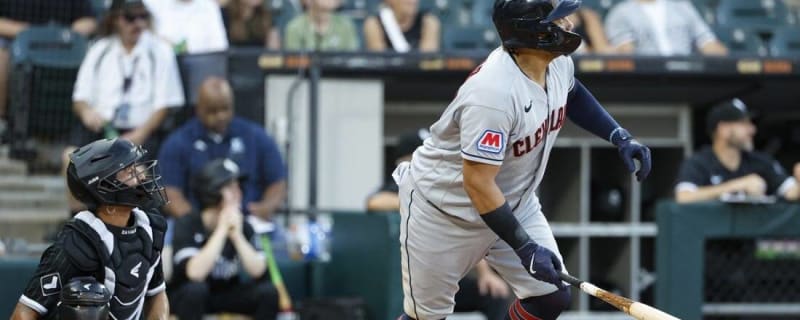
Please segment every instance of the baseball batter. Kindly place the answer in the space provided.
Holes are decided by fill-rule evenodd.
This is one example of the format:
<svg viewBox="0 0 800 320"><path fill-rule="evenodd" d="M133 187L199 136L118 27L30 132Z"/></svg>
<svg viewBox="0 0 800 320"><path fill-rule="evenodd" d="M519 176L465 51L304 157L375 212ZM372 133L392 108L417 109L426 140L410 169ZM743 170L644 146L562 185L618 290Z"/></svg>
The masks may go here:
<svg viewBox="0 0 800 320"><path fill-rule="evenodd" d="M542 180L550 152L557 136L567 119L617 146L623 161L631 172L636 170L634 159L640 162L641 168L636 174L640 181L648 175L650 168L650 153L647 147L639 143L609 115L591 94L574 76L573 61L567 56L579 46L582 38L571 31L572 24L565 18L579 8L581 0L495 0L493 20L503 43L468 78L438 121L431 126L431 135L414 154L411 162L400 164L393 174L399 186L402 220L400 237L404 295L404 314L399 319L442 319L452 313L459 280L484 256L492 266L511 286L518 299L509 310L507 319L555 319L570 304L570 294L557 273L566 271L554 237L534 192Z"/></svg>

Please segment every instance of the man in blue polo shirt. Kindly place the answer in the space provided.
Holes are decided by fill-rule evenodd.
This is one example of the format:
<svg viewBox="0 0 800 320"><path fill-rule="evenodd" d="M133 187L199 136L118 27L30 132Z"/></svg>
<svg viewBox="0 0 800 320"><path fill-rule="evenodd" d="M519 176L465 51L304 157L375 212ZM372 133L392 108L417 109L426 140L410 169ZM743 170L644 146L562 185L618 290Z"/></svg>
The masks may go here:
<svg viewBox="0 0 800 320"><path fill-rule="evenodd" d="M196 107L196 116L170 135L160 149L159 158L163 179L170 202L165 208L167 213L176 218L187 214L199 206L199 201L195 199L190 185L191 179L205 164L214 159L227 158L232 159L240 168L246 180L243 184L242 210L246 214L252 214L267 221L273 211L283 202L286 192L286 169L277 146L273 139L269 137L261 126L241 118L234 116L233 98L231 87L225 79L210 76L201 86Z"/></svg>

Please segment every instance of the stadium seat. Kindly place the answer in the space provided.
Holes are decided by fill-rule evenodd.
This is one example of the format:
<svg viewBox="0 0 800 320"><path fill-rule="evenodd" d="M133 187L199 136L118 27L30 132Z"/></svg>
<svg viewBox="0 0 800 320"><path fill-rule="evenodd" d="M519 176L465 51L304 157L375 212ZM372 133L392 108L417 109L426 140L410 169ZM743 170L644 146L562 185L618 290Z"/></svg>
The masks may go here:
<svg viewBox="0 0 800 320"><path fill-rule="evenodd" d="M450 26L465 26L473 24L472 4L473 0L449 0L445 1L441 1L441 5L439 8L439 16L442 22L443 28Z"/></svg>
<svg viewBox="0 0 800 320"><path fill-rule="evenodd" d="M73 32L67 27L55 24L31 27L17 35L12 45L12 62L15 64L31 64L44 67L61 68L79 67L88 48L88 43L87 39L79 34Z"/></svg>
<svg viewBox="0 0 800 320"><path fill-rule="evenodd" d="M72 92L78 69L88 48L88 40L64 26L52 25L31 27L18 35L11 47L11 68L9 86L9 98L11 143L11 156L24 159L32 157L30 139L35 137L54 142L61 142L67 137L71 127L77 122L72 111Z"/></svg>
<svg viewBox="0 0 800 320"><path fill-rule="evenodd" d="M471 4L472 18L472 23L477 26L493 26L492 18L493 6L494 1L486 1L476 0Z"/></svg>
<svg viewBox="0 0 800 320"><path fill-rule="evenodd" d="M427 0L423 1L419 1L419 10L422 12L427 12L435 14L439 14L442 9L446 7L448 0Z"/></svg>
<svg viewBox="0 0 800 320"><path fill-rule="evenodd" d="M710 25L716 25L716 9L718 5L720 0L691 0L695 7L706 22Z"/></svg>
<svg viewBox="0 0 800 320"><path fill-rule="evenodd" d="M716 23L721 26L736 27L746 27L755 28L761 31L770 31L776 27L782 26L795 23L795 22L784 2L780 0L720 0L716 10Z"/></svg>
<svg viewBox="0 0 800 320"><path fill-rule="evenodd" d="M208 77L215 76L228 79L228 52L211 52L213 53L193 54L178 55L177 60L183 88L186 105L180 108L171 108L169 116L164 122L159 130L165 134L181 125L193 115L193 106L197 105L198 93L203 81Z"/></svg>
<svg viewBox="0 0 800 320"><path fill-rule="evenodd" d="M584 0L582 5L586 7L592 8L593 10L597 11L600 16L604 17L613 6L618 3L624 0Z"/></svg>
<svg viewBox="0 0 800 320"><path fill-rule="evenodd" d="M92 8L96 18L100 19L105 16L105 14L109 6L109 1L103 0L92 0Z"/></svg>
<svg viewBox="0 0 800 320"><path fill-rule="evenodd" d="M302 9L299 4L299 1L289 0L267 0L267 7L273 15L273 25L277 27L282 33L286 25L293 18L298 14L302 13Z"/></svg>
<svg viewBox="0 0 800 320"><path fill-rule="evenodd" d="M446 50L462 50L485 49L491 50L499 46L499 38L494 28L481 26L457 27L450 26L444 30L443 43L443 48Z"/></svg>
<svg viewBox="0 0 800 320"><path fill-rule="evenodd" d="M782 28L776 29L770 42L770 51L771 55L788 57L789 56L796 57L800 56L800 27L786 27Z"/></svg>
<svg viewBox="0 0 800 320"><path fill-rule="evenodd" d="M766 47L758 34L749 29L737 27L716 27L714 31L719 40L726 45L732 55L766 56L768 53Z"/></svg>

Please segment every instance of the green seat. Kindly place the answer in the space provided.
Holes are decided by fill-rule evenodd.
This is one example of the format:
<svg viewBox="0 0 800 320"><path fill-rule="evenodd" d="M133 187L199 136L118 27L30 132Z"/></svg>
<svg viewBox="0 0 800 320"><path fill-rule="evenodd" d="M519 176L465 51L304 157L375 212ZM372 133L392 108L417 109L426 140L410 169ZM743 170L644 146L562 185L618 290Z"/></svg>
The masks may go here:
<svg viewBox="0 0 800 320"><path fill-rule="evenodd" d="M44 26L37 26L29 28L17 36L11 46L11 59L12 65L9 84L9 106L12 117L10 123L12 138L12 156L18 156L32 137L63 142L69 135L70 128L77 123L72 111L72 93L78 70L88 47L87 39L65 27L52 24Z"/></svg>
<svg viewBox="0 0 800 320"><path fill-rule="evenodd" d="M708 24L712 25L716 24L716 10L720 0L691 0L695 7L703 18Z"/></svg>
<svg viewBox="0 0 800 320"><path fill-rule="evenodd" d="M473 0L448 0L446 1L438 1L438 15L442 23L442 28L446 28L450 26L463 26L473 24L472 7Z"/></svg>
<svg viewBox="0 0 800 320"><path fill-rule="evenodd" d="M766 56L768 52L766 47L758 34L749 29L737 27L716 27L714 31L720 41L726 45L732 55Z"/></svg>
<svg viewBox="0 0 800 320"><path fill-rule="evenodd" d="M447 26L444 31L444 35L442 40L444 49L449 50L465 50L478 49L491 50L499 46L500 42L499 37L496 32L492 27L483 27L479 26L461 27Z"/></svg>
<svg viewBox="0 0 800 320"><path fill-rule="evenodd" d="M0 283L3 283L0 287L0 314L6 317L10 316L19 299L38 266L39 260L34 258L0 258Z"/></svg>
<svg viewBox="0 0 800 320"><path fill-rule="evenodd" d="M102 19L105 15L108 9L107 5L106 0L91 0L92 8L93 11L95 15L98 19Z"/></svg>
<svg viewBox="0 0 800 320"><path fill-rule="evenodd" d="M624 0L584 0L581 6L590 8L596 11L601 17L605 17L605 16L612 7L618 3Z"/></svg>
<svg viewBox="0 0 800 320"><path fill-rule="evenodd" d="M59 68L75 68L79 67L88 48L88 42L86 38L72 31L67 27L55 24L41 26L33 26L18 34L14 40L11 47L12 54L11 59L14 64L29 64L40 67Z"/></svg>
<svg viewBox="0 0 800 320"><path fill-rule="evenodd" d="M268 2L267 9L272 13L273 25L279 29L282 33L289 21L297 15L302 14L301 9L294 6L290 0L272 0Z"/></svg>
<svg viewBox="0 0 800 320"><path fill-rule="evenodd" d="M474 25L481 26L493 26L492 15L493 11L493 7L494 1L485 1L475 0L473 3L471 8L472 12L472 21Z"/></svg>
<svg viewBox="0 0 800 320"><path fill-rule="evenodd" d="M783 28L776 29L770 42L770 52L772 56L791 57L796 57L800 56L800 27L785 27Z"/></svg>
<svg viewBox="0 0 800 320"><path fill-rule="evenodd" d="M794 20L783 1L771 0L720 0L719 4L716 9L716 23L721 26L754 28L760 31L771 31L772 29L794 23Z"/></svg>

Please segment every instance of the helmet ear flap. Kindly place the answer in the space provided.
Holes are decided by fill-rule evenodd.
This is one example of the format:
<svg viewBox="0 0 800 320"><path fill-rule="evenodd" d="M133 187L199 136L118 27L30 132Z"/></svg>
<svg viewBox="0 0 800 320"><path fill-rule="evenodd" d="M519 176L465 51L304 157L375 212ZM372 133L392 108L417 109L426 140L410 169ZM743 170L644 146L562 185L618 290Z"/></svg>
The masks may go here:
<svg viewBox="0 0 800 320"><path fill-rule="evenodd" d="M93 196L91 192L88 188L80 179L77 174L77 170L74 163L70 162L67 169L67 185L70 192L74 198L81 202L85 205L90 209L95 209L99 205L98 200Z"/></svg>

